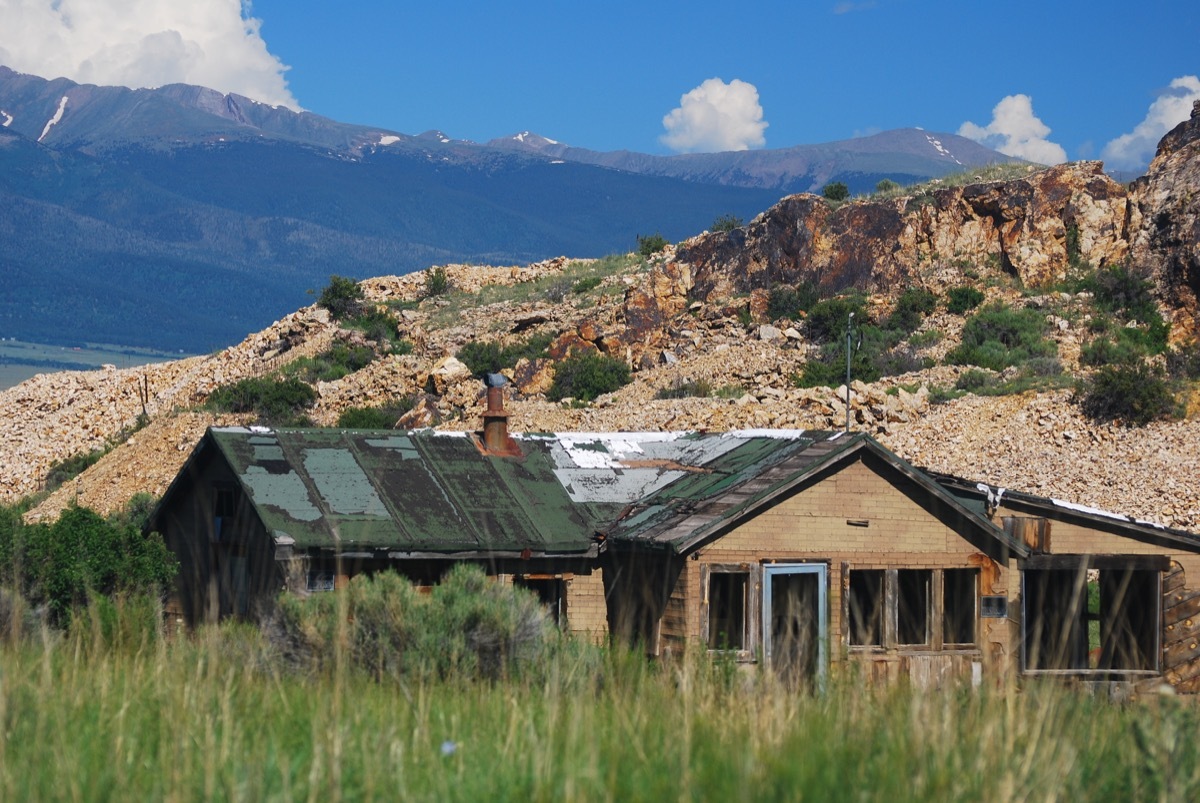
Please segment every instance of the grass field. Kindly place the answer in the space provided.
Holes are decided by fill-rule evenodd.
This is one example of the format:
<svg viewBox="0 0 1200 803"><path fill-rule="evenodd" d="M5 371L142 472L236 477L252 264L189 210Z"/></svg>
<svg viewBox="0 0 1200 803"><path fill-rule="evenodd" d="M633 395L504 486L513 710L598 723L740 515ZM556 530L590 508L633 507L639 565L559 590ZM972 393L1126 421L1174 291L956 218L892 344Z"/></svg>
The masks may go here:
<svg viewBox="0 0 1200 803"><path fill-rule="evenodd" d="M253 628L224 626L186 637L113 646L93 633L25 639L0 651L0 799L7 800L906 800L1190 800L1200 793L1196 708L1188 699L1162 696L1119 705L1056 685L1004 690L952 690L923 694L906 689L867 689L844 677L819 697L782 688L770 677L740 672L699 655L668 665L648 663L630 653L585 647L565 650L532 681L375 681L340 665L316 676L286 670Z"/></svg>
<svg viewBox="0 0 1200 803"><path fill-rule="evenodd" d="M40 373L70 370L93 370L109 364L124 368L182 358L188 355L140 348L94 344L76 347L42 344L6 339L0 341L0 390L10 388Z"/></svg>

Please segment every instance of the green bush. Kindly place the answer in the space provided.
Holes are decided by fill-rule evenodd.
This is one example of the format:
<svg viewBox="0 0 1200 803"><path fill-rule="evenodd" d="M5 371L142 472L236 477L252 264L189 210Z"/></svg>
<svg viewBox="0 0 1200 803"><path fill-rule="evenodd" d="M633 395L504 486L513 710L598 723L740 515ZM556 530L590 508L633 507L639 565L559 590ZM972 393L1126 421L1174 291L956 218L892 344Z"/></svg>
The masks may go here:
<svg viewBox="0 0 1200 803"><path fill-rule="evenodd" d="M820 299L819 291L815 283L805 280L794 286L783 286L772 288L769 293L767 313L770 320L777 320L782 318L795 319L818 303Z"/></svg>
<svg viewBox="0 0 1200 803"><path fill-rule="evenodd" d="M893 192L900 189L900 185L896 182L886 178L881 180L876 184L875 191L879 193L886 193Z"/></svg>
<svg viewBox="0 0 1200 803"><path fill-rule="evenodd" d="M973 368L965 371L959 376L954 385L955 389L974 393L992 386L996 383L996 376L989 372Z"/></svg>
<svg viewBox="0 0 1200 803"><path fill-rule="evenodd" d="M316 304L328 310L333 320L341 320L357 314L361 309L363 298L363 291L355 280L337 275L332 275L328 286L323 289Z"/></svg>
<svg viewBox="0 0 1200 803"><path fill-rule="evenodd" d="M1044 336L1047 325L1042 313L1031 309L1015 309L999 303L984 307L965 323L961 344L947 355L948 362L961 365L973 365L998 371L1010 366L1019 365L1034 357L1051 357L1057 354L1057 346Z"/></svg>
<svg viewBox="0 0 1200 803"><path fill-rule="evenodd" d="M288 365L285 371L298 377L307 382L324 381L335 381L360 370L373 362L376 356L374 350L365 346L352 346L341 342L333 344L330 348L318 355L299 359Z"/></svg>
<svg viewBox="0 0 1200 803"><path fill-rule="evenodd" d="M799 387L836 387L846 381L846 360L844 330L841 337L822 346L818 358L806 362L800 374L793 377L793 383ZM866 382L878 381L882 374L880 365L887 361L880 359L886 352L889 335L877 327L866 325L855 329L856 335L852 344L851 367L851 378Z"/></svg>
<svg viewBox="0 0 1200 803"><path fill-rule="evenodd" d="M336 427L346 429L388 429L393 428L398 420L413 407L413 401L409 400L373 407L353 407L343 410L337 421Z"/></svg>
<svg viewBox="0 0 1200 803"><path fill-rule="evenodd" d="M16 588L34 605L47 605L56 624L65 624L72 609L87 603L89 594L145 593L160 597L175 574L177 562L157 534L144 535L132 525L115 525L87 508L72 507L65 510L56 522L25 525L7 518L0 525L0 574L4 584Z"/></svg>
<svg viewBox="0 0 1200 803"><path fill-rule="evenodd" d="M426 297L432 297L444 295L450 291L451 285L448 275L444 267L439 266L429 269L425 274L425 282L424 293Z"/></svg>
<svg viewBox="0 0 1200 803"><path fill-rule="evenodd" d="M728 232L734 230L743 226L743 219L732 214L728 214L717 217L710 227L710 231L717 232Z"/></svg>
<svg viewBox="0 0 1200 803"><path fill-rule="evenodd" d="M1102 421L1121 421L1130 426L1143 426L1154 420L1171 416L1175 409L1176 402L1169 386L1161 372L1142 363L1103 366L1089 379L1081 383L1077 389L1077 397L1084 413L1094 419Z"/></svg>
<svg viewBox="0 0 1200 803"><path fill-rule="evenodd" d="M513 367L522 359L537 359L545 356L554 336L549 333L542 333L508 345L501 345L499 341L470 341L458 350L455 356L469 368L473 374L498 373L504 369Z"/></svg>
<svg viewBox="0 0 1200 803"><path fill-rule="evenodd" d="M854 327L857 331L866 324L865 315L865 300L860 296L840 296L820 301L812 306L806 319L806 330L809 338L817 343L841 342L845 340L850 313L854 313Z"/></svg>
<svg viewBox="0 0 1200 803"><path fill-rule="evenodd" d="M638 248L637 251L640 256L647 258L664 250L669 244L667 240L659 233L645 236L639 235L637 237Z"/></svg>
<svg viewBox="0 0 1200 803"><path fill-rule="evenodd" d="M384 350L394 354L408 354L411 350L411 344L399 336L396 321L389 313L376 307L362 311L344 322L345 327L363 332L366 339L373 341L380 345Z"/></svg>
<svg viewBox="0 0 1200 803"><path fill-rule="evenodd" d="M210 394L207 405L210 409L222 412L255 414L261 423L274 426L303 426L309 422L304 412L317 400L316 392L306 383L294 377L282 380L271 378L248 378L217 388Z"/></svg>
<svg viewBox="0 0 1200 803"><path fill-rule="evenodd" d="M933 312L937 305L937 298L931 291L921 288L910 287L903 291L897 300L893 310L885 324L886 328L908 334L916 330L920 325L924 316Z"/></svg>
<svg viewBox="0 0 1200 803"><path fill-rule="evenodd" d="M553 383L547 395L550 400L558 401L568 397L583 402L591 401L599 396L616 390L631 382L630 367L621 359L597 353L585 353L570 356L556 365Z"/></svg>
<svg viewBox="0 0 1200 803"><path fill-rule="evenodd" d="M109 447L104 447L68 457L51 465L44 480L44 488L47 492L51 492L83 473L88 468L92 466L108 453Z"/></svg>
<svg viewBox="0 0 1200 803"><path fill-rule="evenodd" d="M572 294L579 295L583 294L599 286L603 282L603 277L599 276L593 276L580 279L570 286L570 291Z"/></svg>
<svg viewBox="0 0 1200 803"><path fill-rule="evenodd" d="M823 187L822 194L827 200L838 202L846 200L849 196L849 190L846 184L842 182L831 182Z"/></svg>
<svg viewBox="0 0 1200 803"><path fill-rule="evenodd" d="M946 307L949 312L955 314L963 314L979 306L984 301L984 294L976 288L969 286L959 286L950 289L947 293L947 300Z"/></svg>
<svg viewBox="0 0 1200 803"><path fill-rule="evenodd" d="M1102 310L1115 313L1127 320L1135 320L1148 324L1160 316L1152 294L1153 286L1152 282L1123 265L1117 265L1095 271L1084 283L1084 287L1093 293L1095 305Z"/></svg>
<svg viewBox="0 0 1200 803"><path fill-rule="evenodd" d="M944 338L944 334L938 329L930 329L913 335L909 338L909 342L912 347L920 349L935 345L940 342Z"/></svg>
<svg viewBox="0 0 1200 803"><path fill-rule="evenodd" d="M380 679L457 680L513 678L536 673L560 640L536 596L523 589L489 579L479 567L456 563L430 594L419 594L410 582L392 572L356 577L339 593L314 594L307 598L290 595L281 597L266 631L284 659L295 668L317 672L333 669L341 644L348 646L344 655L354 667Z"/></svg>
<svg viewBox="0 0 1200 803"><path fill-rule="evenodd" d="M138 492L128 499L121 509L108 517L108 521L115 526L122 527L131 526L140 531L144 531L159 501L158 497L148 492Z"/></svg>

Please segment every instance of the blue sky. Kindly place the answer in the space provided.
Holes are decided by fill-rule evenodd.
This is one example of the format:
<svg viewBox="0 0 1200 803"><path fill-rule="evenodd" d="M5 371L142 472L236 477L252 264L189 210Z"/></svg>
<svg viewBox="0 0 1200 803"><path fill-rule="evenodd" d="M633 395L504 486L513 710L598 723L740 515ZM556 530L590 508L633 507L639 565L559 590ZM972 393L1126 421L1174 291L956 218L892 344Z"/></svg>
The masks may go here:
<svg viewBox="0 0 1200 803"><path fill-rule="evenodd" d="M20 70L99 83L154 85L180 80L294 105L337 119L414 134L437 128L454 137L482 141L526 130L590 149L661 153L817 143L907 126L964 134L1047 161L1087 158L1142 159L1172 121L1183 118L1200 91L1200 2L934 2L927 0L821 0L817 2L610 2L418 3L310 0L189 0L0 0L0 62Z"/></svg>

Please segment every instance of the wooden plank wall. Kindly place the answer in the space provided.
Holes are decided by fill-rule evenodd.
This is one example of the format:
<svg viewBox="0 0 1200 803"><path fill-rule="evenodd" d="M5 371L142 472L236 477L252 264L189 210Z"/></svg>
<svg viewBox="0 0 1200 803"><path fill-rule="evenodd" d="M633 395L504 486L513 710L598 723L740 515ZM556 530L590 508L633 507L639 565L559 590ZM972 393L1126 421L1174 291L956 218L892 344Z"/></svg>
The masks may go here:
<svg viewBox="0 0 1200 803"><path fill-rule="evenodd" d="M1191 693L1200 692L1200 589L1187 588L1184 568L1176 561L1172 561L1170 569L1163 577L1163 666L1165 678L1180 692Z"/></svg>

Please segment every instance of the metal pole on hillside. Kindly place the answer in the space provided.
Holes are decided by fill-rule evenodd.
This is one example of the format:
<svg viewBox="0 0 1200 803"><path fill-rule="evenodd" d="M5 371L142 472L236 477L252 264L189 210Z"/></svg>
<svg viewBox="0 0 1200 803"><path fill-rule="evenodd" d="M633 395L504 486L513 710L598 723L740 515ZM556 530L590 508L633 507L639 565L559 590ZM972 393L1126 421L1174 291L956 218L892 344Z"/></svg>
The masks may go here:
<svg viewBox="0 0 1200 803"><path fill-rule="evenodd" d="M846 429L847 434L850 432L851 420L850 384L851 380L851 343L854 312L849 312L846 339Z"/></svg>

